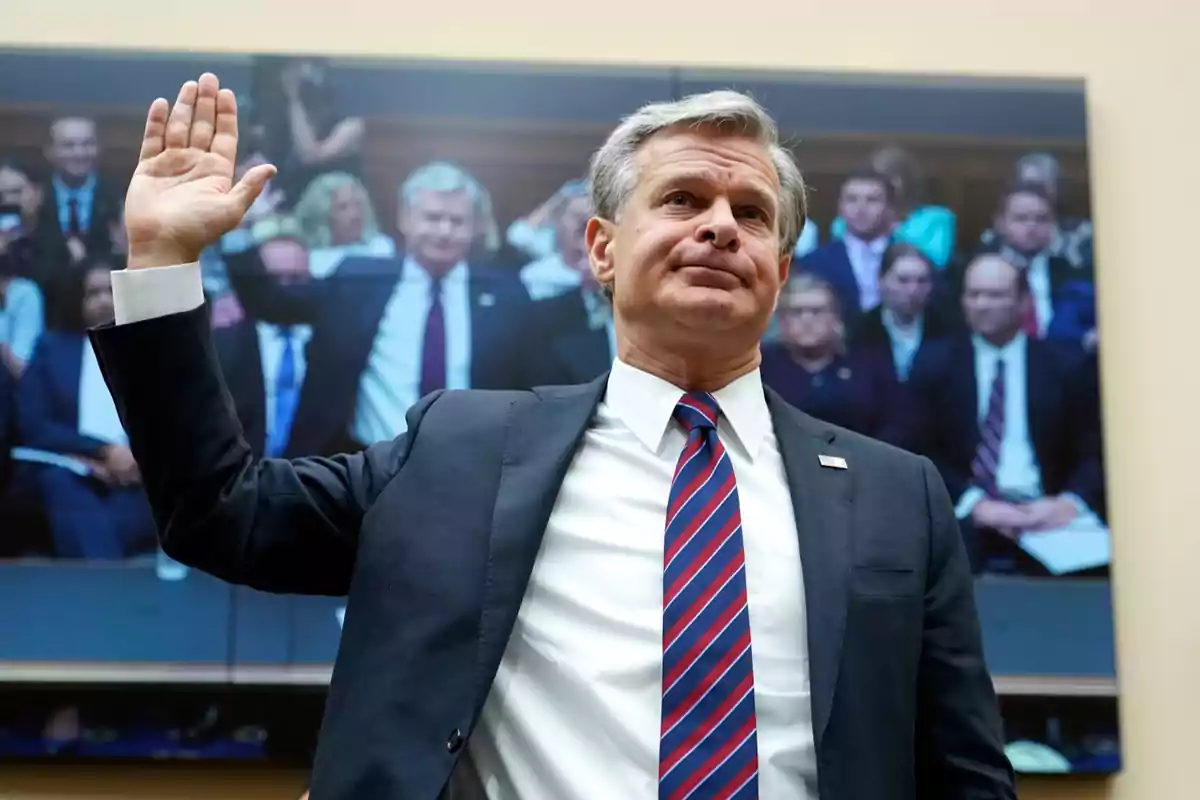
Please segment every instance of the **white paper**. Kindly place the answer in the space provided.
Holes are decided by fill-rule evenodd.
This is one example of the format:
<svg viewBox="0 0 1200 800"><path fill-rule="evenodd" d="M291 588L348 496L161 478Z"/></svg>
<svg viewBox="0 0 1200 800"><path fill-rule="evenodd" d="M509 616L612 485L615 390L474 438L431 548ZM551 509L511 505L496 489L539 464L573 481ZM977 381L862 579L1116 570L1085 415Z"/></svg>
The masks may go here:
<svg viewBox="0 0 1200 800"><path fill-rule="evenodd" d="M1055 576L1109 565L1111 561L1111 538L1109 529L1091 512L1080 516L1062 528L1025 533L1018 539L1021 548L1040 562Z"/></svg>

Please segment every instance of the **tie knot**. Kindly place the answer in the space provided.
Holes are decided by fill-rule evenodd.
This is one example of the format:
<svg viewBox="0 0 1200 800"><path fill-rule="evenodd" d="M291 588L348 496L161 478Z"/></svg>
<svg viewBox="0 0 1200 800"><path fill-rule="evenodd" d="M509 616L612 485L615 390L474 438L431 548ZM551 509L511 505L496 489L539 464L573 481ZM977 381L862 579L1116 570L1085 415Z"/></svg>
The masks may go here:
<svg viewBox="0 0 1200 800"><path fill-rule="evenodd" d="M717 401L709 392L691 392L684 395L677 404L674 416L689 433L695 429L708 430L715 430L717 422L719 407Z"/></svg>

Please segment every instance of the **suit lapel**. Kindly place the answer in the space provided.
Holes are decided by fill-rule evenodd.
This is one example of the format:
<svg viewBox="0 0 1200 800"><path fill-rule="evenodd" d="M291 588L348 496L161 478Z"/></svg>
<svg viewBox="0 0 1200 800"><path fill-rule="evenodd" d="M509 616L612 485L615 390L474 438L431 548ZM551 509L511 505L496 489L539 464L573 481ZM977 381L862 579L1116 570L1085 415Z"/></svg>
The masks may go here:
<svg viewBox="0 0 1200 800"><path fill-rule="evenodd" d="M849 581L853 547L852 537L853 463L846 469L825 467L819 462L822 455L848 458L832 429L822 430L819 423L790 406L770 388L766 394L789 485L799 539L806 603L813 729L818 748L829 719L836 685L847 611Z"/></svg>
<svg viewBox="0 0 1200 800"><path fill-rule="evenodd" d="M588 384L544 390L516 401L505 440L504 455L494 511L478 637L479 654L476 713L481 710L513 628L549 518L572 459L606 387L607 373Z"/></svg>

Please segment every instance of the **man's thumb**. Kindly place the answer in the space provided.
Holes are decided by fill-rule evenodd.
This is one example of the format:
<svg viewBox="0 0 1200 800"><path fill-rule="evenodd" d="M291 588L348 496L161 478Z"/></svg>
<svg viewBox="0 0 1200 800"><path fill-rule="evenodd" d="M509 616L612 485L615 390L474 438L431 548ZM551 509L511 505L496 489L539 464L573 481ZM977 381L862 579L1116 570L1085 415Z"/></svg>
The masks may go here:
<svg viewBox="0 0 1200 800"><path fill-rule="evenodd" d="M273 165L266 164L253 167L246 172L241 179L230 191L230 195L239 206L242 213L246 212L262 192L267 182L276 174L277 170Z"/></svg>

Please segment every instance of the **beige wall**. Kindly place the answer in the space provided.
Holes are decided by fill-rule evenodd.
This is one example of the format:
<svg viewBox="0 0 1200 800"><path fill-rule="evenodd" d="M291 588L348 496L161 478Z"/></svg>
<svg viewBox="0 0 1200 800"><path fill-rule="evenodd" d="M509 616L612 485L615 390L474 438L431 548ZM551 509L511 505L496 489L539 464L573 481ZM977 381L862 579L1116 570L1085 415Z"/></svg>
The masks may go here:
<svg viewBox="0 0 1200 800"><path fill-rule="evenodd" d="M1200 605L1200 545L1193 508L1200 438L1200 371L1182 342L1196 342L1196 294L1200 287L1194 245L1177 253L1172 245L1194 238L1200 168L1195 149L1200 72L1195 43L1200 10L1186 0L1106 2L1091 0L860 0L851 3L768 0L760 3L524 0L443 0L434 4L349 0L325 3L290 0L224 0L171 4L147 0L60 3L14 0L6 3L0 37L7 42L182 49L278 50L527 59L658 62L681 64L1031 75L1084 75L1088 80L1099 247L1108 461L1117 554L1116 588L1126 772L1111 785L1025 781L1022 797L1139 800L1194 797L1195 720L1200 716L1200 626L1195 625ZM0 766L0 798L293 798L301 778L295 774L162 773L142 783L142 772L52 769L15 771Z"/></svg>

